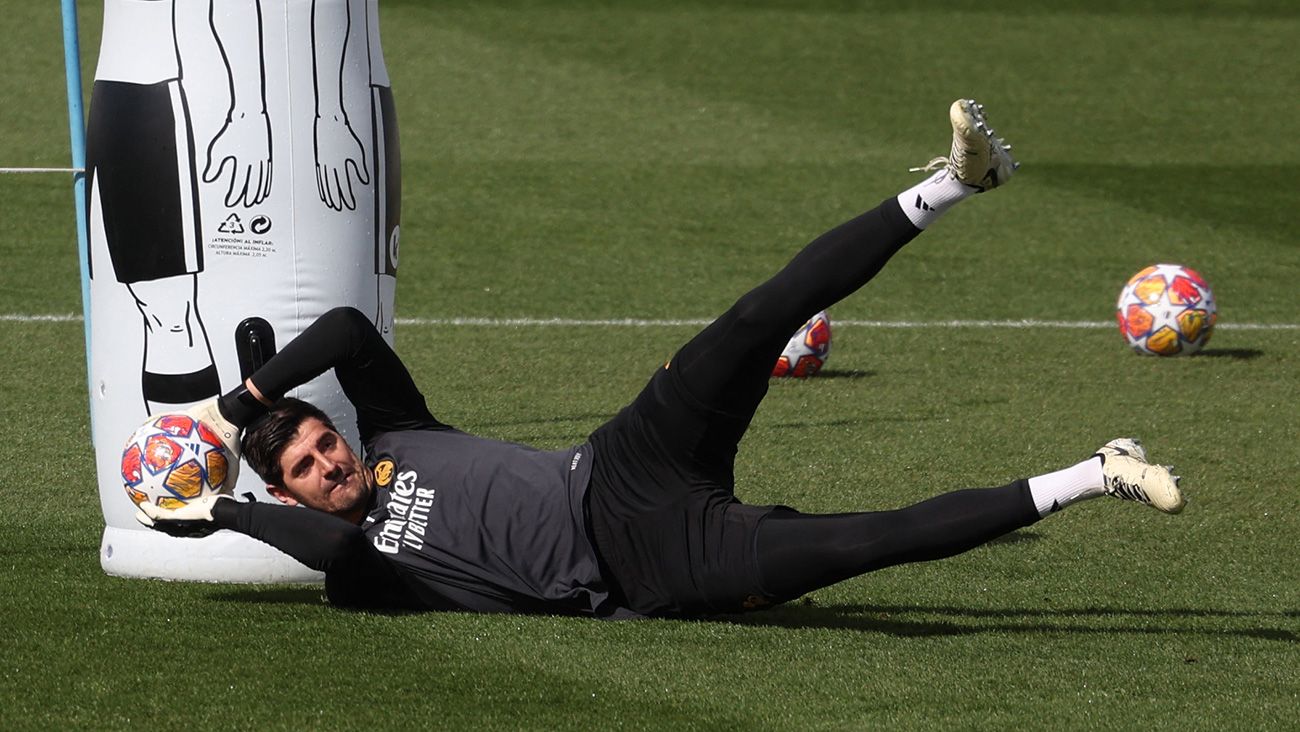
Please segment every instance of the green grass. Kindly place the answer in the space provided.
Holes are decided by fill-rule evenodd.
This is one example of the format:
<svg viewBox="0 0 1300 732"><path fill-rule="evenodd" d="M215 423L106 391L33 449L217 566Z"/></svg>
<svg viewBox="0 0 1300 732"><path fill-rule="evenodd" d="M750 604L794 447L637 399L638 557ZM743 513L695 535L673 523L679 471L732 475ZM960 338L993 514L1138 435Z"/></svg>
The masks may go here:
<svg viewBox="0 0 1300 732"><path fill-rule="evenodd" d="M1110 330L838 329L828 379L775 384L742 448L738 479L744 499L829 511L896 507L951 488L998 484L1068 464L1116 434L1139 434L1157 459L1181 467L1191 505L1176 519L1108 501L1091 502L956 559L877 572L766 613L704 621L611 623L549 617L354 614L329 608L317 587L228 586L124 580L103 575L96 558L102 524L91 459L81 324L0 321L0 728L170 728L916 728L1294 728L1300 724L1300 505L1299 330L1220 330L1204 356L1168 361L1133 357ZM905 169L946 150L945 104L968 93L981 97L1026 164L1012 186L961 206L895 259L879 279L832 311L835 319L940 321L954 318L1106 320L1123 279L1152 260L1186 261L1214 283L1223 324L1300 322L1300 255L1292 211L1300 148L1290 128L1300 71L1289 59L1300 22L1292 3L1236 1L1196 11L1174 2L975 3L383 2L383 36L401 118L405 192L399 317L699 318L715 314L812 236L909 184ZM406 327L396 340L439 417L484 434L557 448L578 441L631 396L691 329ZM61 314L81 311L69 186L61 178L0 175L0 314ZM53 4L0 0L5 19L0 55L0 165L61 165L67 157L57 14ZM99 5L83 4L87 74L94 68Z"/></svg>

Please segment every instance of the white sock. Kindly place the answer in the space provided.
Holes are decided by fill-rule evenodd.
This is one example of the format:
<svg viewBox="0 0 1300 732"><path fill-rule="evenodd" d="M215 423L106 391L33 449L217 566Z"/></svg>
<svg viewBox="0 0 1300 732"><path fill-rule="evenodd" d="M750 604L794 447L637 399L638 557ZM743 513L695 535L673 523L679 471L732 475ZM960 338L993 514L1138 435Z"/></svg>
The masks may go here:
<svg viewBox="0 0 1300 732"><path fill-rule="evenodd" d="M1065 507L1079 501L1104 495L1104 483L1101 457L1095 456L1073 466L1044 475L1028 479L1028 485L1040 517L1044 517Z"/></svg>
<svg viewBox="0 0 1300 732"><path fill-rule="evenodd" d="M897 196L897 200L905 214L918 229L924 229L954 204L976 193L979 189L961 183L945 169L940 169L924 181L904 191Z"/></svg>

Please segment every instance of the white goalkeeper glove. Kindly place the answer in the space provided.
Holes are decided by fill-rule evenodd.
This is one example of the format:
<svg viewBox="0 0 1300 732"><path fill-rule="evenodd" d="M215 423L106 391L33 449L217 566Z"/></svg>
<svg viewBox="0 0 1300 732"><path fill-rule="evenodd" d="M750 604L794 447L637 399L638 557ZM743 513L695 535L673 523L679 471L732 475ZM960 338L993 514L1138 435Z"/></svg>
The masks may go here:
<svg viewBox="0 0 1300 732"><path fill-rule="evenodd" d="M220 494L211 494L188 502L177 508L164 508L149 502L140 503L135 517L138 522L145 526L176 537L195 538L207 536L218 530L213 514L213 509L219 500L234 500L231 496Z"/></svg>
<svg viewBox="0 0 1300 732"><path fill-rule="evenodd" d="M184 413L188 416L201 421L213 430L220 439L227 453L228 463L226 476L221 486L221 490L226 493L233 493L239 473L241 458L240 436L241 428L229 421L221 412L218 406L218 398L214 397L190 407Z"/></svg>

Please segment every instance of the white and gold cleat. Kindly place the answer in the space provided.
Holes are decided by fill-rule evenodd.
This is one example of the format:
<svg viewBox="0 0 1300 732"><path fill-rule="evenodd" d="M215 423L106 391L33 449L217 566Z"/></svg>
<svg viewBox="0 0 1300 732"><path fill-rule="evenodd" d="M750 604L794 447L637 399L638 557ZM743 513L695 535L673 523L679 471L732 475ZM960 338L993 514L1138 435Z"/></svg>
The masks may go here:
<svg viewBox="0 0 1300 732"><path fill-rule="evenodd" d="M1107 443L1094 454L1101 458L1105 493L1112 497L1144 503L1165 513L1174 514L1181 512L1186 502L1178 484L1181 479L1172 473L1170 467L1150 464L1147 460L1146 452L1138 440L1130 438L1117 438Z"/></svg>
<svg viewBox="0 0 1300 732"><path fill-rule="evenodd" d="M984 106L971 99L958 99L950 107L950 120L953 131L952 145L949 157L936 157L923 167L909 169L913 172L929 172L943 166L959 181L983 192L1005 184L1019 166L1010 153L1011 146L990 127L984 115Z"/></svg>

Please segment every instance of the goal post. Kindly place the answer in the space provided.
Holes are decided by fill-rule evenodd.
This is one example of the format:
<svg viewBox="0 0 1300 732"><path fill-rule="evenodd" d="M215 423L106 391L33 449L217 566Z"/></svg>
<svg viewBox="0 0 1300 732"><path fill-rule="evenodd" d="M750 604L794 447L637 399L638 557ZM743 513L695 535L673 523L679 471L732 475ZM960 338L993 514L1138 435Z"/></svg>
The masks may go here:
<svg viewBox="0 0 1300 732"><path fill-rule="evenodd" d="M89 353L90 313L85 183L85 120L83 108L83 93L79 31L76 0L61 0L62 28L64 52L73 189L83 313L87 353Z"/></svg>

